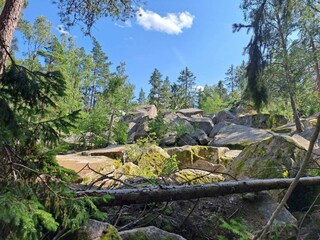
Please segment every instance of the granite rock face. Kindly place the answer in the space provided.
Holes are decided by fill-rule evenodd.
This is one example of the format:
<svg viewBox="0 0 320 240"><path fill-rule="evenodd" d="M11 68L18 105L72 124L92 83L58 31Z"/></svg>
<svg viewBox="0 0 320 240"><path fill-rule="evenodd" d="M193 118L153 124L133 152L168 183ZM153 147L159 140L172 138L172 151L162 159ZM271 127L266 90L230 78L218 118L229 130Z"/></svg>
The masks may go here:
<svg viewBox="0 0 320 240"><path fill-rule="evenodd" d="M264 139L268 138L272 136L268 131L261 129L257 129L248 127L241 125L230 125L222 128L220 130L216 136L215 135L214 140L209 143L210 146L216 146L220 147L224 146L226 147L242 149L247 146L253 143L262 141Z"/></svg>

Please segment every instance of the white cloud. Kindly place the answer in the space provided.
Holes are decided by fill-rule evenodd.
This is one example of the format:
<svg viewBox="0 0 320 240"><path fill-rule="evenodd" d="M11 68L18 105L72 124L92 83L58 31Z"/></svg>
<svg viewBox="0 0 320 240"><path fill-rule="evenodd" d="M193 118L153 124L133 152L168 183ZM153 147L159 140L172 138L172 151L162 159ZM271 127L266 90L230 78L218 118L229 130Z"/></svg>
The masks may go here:
<svg viewBox="0 0 320 240"><path fill-rule="evenodd" d="M179 13L169 13L165 16L163 17L156 13L151 11L140 8L136 15L137 19L137 23L147 30L151 30L165 33L175 35L181 34L185 28L191 28L193 21L195 17L188 12L186 11Z"/></svg>
<svg viewBox="0 0 320 240"><path fill-rule="evenodd" d="M197 91L203 91L204 90L204 86L196 86L193 88Z"/></svg>
<svg viewBox="0 0 320 240"><path fill-rule="evenodd" d="M115 25L121 28L128 28L132 27L132 24L130 20L125 20L127 21L120 23L122 24L116 23L115 24Z"/></svg>
<svg viewBox="0 0 320 240"><path fill-rule="evenodd" d="M61 24L62 25L57 25L56 29L58 30L60 34L65 35L69 35L69 32L66 30L65 29L63 25Z"/></svg>

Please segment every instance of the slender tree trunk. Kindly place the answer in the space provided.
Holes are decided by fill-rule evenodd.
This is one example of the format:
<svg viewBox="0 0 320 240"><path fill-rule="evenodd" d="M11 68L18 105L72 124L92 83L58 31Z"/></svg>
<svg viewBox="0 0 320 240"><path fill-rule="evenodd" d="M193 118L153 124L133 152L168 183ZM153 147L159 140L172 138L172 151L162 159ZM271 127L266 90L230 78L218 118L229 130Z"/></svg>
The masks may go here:
<svg viewBox="0 0 320 240"><path fill-rule="evenodd" d="M0 75L4 72L5 62L8 56L13 38L14 33L20 18L21 14L25 1L23 0L6 0L5 4L0 16Z"/></svg>
<svg viewBox="0 0 320 240"><path fill-rule="evenodd" d="M262 190L281 189L288 188L294 179L279 178L275 179L262 179L234 181L216 183L185 186L157 186L140 188L130 189L106 190L97 190L77 191L77 197L88 196L96 196L111 195L113 198L103 205L108 206L117 206L135 204L144 204L156 202L163 202L196 199L201 198L222 196L231 194L264 191ZM320 185L320 177L306 177L299 180L299 186L303 186Z"/></svg>
<svg viewBox="0 0 320 240"><path fill-rule="evenodd" d="M301 132L303 131L301 122L299 116L296 106L295 100L293 95L294 94L290 93L290 97L291 107L293 112L294 118L296 129L297 132Z"/></svg>
<svg viewBox="0 0 320 240"><path fill-rule="evenodd" d="M277 15L276 14L277 19L277 23L279 30L280 40L280 44L282 48L283 62L283 66L285 74L285 79L287 83L287 87L289 90L290 99L291 107L293 112L296 129L297 132L302 132L302 127L297 110L295 99L294 100L295 83L292 78L291 74L291 70L289 64L289 57L287 45L287 37L285 37L285 33L283 29L281 19L279 11Z"/></svg>
<svg viewBox="0 0 320 240"><path fill-rule="evenodd" d="M109 125L109 130L107 139L107 143L109 146L110 142L112 133L114 123L115 111L114 109L112 112L112 113Z"/></svg>

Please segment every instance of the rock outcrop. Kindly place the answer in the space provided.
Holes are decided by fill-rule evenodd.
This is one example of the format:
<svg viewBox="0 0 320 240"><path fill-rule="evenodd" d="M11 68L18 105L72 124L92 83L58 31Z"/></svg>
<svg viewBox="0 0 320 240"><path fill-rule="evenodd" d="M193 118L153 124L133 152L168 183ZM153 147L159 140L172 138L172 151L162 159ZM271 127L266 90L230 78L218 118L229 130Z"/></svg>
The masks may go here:
<svg viewBox="0 0 320 240"><path fill-rule="evenodd" d="M116 228L108 223L103 222L95 220L89 220L88 224L87 225L82 227L74 233L68 234L69 235L63 237L62 239L77 240L104 240L102 239L122 240Z"/></svg>
<svg viewBox="0 0 320 240"><path fill-rule="evenodd" d="M219 147L199 146L182 146L184 147L180 147L168 148L166 149L170 156L171 156L175 155L177 160L179 161L181 167L184 166L190 166L196 162L198 160L203 160L216 164L226 164L223 160L224 153L229 149L224 147L217 148Z"/></svg>
<svg viewBox="0 0 320 240"><path fill-rule="evenodd" d="M177 172L176 172L169 177L180 184L189 184L187 185L193 184L197 184L212 183L224 181L226 179L220 174L213 174L206 171L194 169L183 169Z"/></svg>
<svg viewBox="0 0 320 240"><path fill-rule="evenodd" d="M244 126L240 125L231 125L221 128L220 130L216 136L215 135L214 140L209 143L210 146L226 147L238 149L242 149L249 145L253 143L259 142L262 140L272 136L268 131L261 129L257 129Z"/></svg>
<svg viewBox="0 0 320 240"><path fill-rule="evenodd" d="M235 121L232 121L238 125L242 125L255 128L265 129L269 129L278 127L284 125L288 123L288 119L285 116L277 114L254 114L250 115L247 115L238 117Z"/></svg>
<svg viewBox="0 0 320 240"><path fill-rule="evenodd" d="M138 107L133 111L122 118L121 121L127 122L129 124L128 141L132 141L136 140L140 138L147 137L148 130L148 120L154 119L158 115L156 107L153 105L142 105Z"/></svg>
<svg viewBox="0 0 320 240"><path fill-rule="evenodd" d="M261 178L294 177L298 169L306 154L306 148L292 137L280 135L274 135L274 136L253 144L245 148L240 154L232 163L230 167L230 174L237 178Z"/></svg>
<svg viewBox="0 0 320 240"><path fill-rule="evenodd" d="M203 117L203 110L195 108L190 108L186 109L182 109L176 112L179 114L185 117L193 118L194 117Z"/></svg>

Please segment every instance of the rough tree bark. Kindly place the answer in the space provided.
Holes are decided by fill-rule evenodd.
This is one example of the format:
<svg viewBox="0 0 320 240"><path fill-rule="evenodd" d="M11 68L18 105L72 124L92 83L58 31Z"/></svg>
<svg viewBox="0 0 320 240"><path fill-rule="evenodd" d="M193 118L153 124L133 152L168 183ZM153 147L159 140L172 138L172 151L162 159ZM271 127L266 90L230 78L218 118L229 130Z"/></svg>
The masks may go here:
<svg viewBox="0 0 320 240"><path fill-rule="evenodd" d="M14 32L18 24L21 14L25 1L26 0L6 0L5 4L0 16L0 43L1 41L0 50L0 76L3 72L4 69L6 58L7 60L8 54L7 54L10 50L11 45L13 38Z"/></svg>
<svg viewBox="0 0 320 240"><path fill-rule="evenodd" d="M293 179L278 178L276 179L264 179L233 181L208 184L185 186L158 186L142 188L130 189L106 190L97 190L77 191L77 197L88 196L96 196L111 195L112 199L103 205L107 206L117 206L135 204L143 204L157 202L164 202L182 200L198 199L199 198L223 196L225 195L238 193L255 192L266 190L288 188L291 183L292 183ZM300 179L299 186L316 185L320 185L320 177L306 177Z"/></svg>

